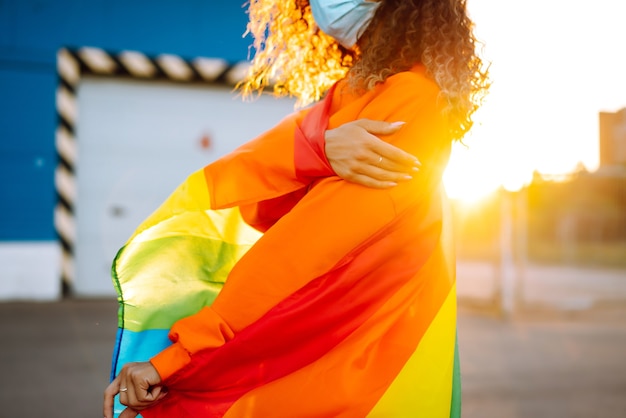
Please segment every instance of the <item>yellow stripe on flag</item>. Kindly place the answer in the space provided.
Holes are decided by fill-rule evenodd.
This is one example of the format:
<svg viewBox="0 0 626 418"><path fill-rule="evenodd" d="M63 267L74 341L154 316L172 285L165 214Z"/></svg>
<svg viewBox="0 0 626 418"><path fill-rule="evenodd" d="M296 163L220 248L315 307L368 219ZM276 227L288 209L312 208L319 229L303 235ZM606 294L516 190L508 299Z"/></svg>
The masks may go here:
<svg viewBox="0 0 626 418"><path fill-rule="evenodd" d="M454 355L456 332L456 284L451 289L444 303L422 339L415 353L411 356L402 370L380 400L368 415L369 418L386 418L390 417L399 418L449 418L453 378Z"/></svg>
<svg viewBox="0 0 626 418"><path fill-rule="evenodd" d="M190 175L169 197L163 204L138 227L131 239L136 243L169 236L185 234L218 240L226 243L238 245L253 245L261 235L258 231L246 224L242 218L238 208L211 210L210 199L203 170L201 169Z"/></svg>

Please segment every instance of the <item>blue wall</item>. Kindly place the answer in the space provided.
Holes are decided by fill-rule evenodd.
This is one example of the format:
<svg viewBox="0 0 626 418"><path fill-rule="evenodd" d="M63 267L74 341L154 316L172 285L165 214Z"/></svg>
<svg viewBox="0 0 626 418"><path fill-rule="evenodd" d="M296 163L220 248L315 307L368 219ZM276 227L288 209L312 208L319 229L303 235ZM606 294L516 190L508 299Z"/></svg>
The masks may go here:
<svg viewBox="0 0 626 418"><path fill-rule="evenodd" d="M56 240L53 222L53 212L55 203L54 172L56 165L54 134L56 126L55 99L56 83L56 51L62 47L92 46L114 51L133 50L152 55L167 53L193 58L198 56L222 58L234 62L246 59L250 38L242 38L247 20L242 0L18 0L0 1L0 240Z"/></svg>

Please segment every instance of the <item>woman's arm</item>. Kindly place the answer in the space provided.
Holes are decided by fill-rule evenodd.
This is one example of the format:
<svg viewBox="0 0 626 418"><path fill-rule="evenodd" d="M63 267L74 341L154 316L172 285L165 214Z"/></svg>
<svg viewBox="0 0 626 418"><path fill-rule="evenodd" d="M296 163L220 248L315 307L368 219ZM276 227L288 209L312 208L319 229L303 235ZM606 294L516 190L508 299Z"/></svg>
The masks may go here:
<svg viewBox="0 0 626 418"><path fill-rule="evenodd" d="M387 121L363 119L349 120L333 129L328 129L333 106L333 97L337 84L328 93L325 99L312 108L301 121L294 138L294 158L296 176L306 178L316 178L336 175L345 180L368 187L381 188L393 187L399 182L408 180L419 168L419 160L410 154L380 139L379 136L389 136L398 131L405 122L401 121Z"/></svg>
<svg viewBox="0 0 626 418"><path fill-rule="evenodd" d="M209 185L215 185L215 207L228 206L238 204L244 218L248 224L263 232L267 230L296 204L306 192L306 186L322 177L337 176L345 180L368 187L379 188L392 187L403 181L410 180L419 169L420 163L414 156L380 139L376 135L385 137L398 132L405 122L392 123L365 119L349 121L333 129L328 129L332 96L332 90L325 99L311 108L293 115L253 142L254 152L248 152L246 145L221 161L207 167L207 177ZM241 186L247 183L246 192L266 189L268 183L277 191L263 199L241 200ZM256 166L264 167L262 177L255 172L241 176L242 164L247 169ZM237 191L238 201L227 201L225 183ZM229 170L236 171L238 175L229 174Z"/></svg>

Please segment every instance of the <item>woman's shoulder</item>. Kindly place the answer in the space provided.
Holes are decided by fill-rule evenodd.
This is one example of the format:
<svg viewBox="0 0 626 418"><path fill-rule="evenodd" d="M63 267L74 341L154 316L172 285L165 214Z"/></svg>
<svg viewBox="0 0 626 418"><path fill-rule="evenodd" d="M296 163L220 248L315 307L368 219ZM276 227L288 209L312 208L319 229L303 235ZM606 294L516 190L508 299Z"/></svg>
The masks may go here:
<svg viewBox="0 0 626 418"><path fill-rule="evenodd" d="M388 77L382 85L383 88L404 89L412 90L415 88L419 90L422 94L429 92L434 94L438 94L440 90L436 82L428 73L425 67L421 64L417 64L409 70L399 72Z"/></svg>
<svg viewBox="0 0 626 418"><path fill-rule="evenodd" d="M371 100L376 101L385 101L394 104L395 107L404 107L409 111L427 106L437 109L441 101L441 91L437 84L427 72L423 66L416 66L409 70L400 72L390 76L374 90Z"/></svg>

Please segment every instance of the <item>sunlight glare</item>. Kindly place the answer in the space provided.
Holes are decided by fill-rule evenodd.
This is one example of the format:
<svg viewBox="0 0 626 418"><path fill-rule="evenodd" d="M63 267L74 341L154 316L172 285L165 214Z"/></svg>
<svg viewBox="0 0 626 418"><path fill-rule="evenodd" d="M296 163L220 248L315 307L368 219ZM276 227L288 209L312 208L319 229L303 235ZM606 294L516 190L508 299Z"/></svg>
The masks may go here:
<svg viewBox="0 0 626 418"><path fill-rule="evenodd" d="M593 4L584 2L529 0L521 7L512 7L509 1L468 0L468 10L476 25L476 34L484 44L483 57L492 64L490 71L493 84L483 106L475 115L475 125L463 142L468 146L455 146L444 179L450 197L471 201L478 201L500 187L516 190L529 183L535 170L548 175L561 175L574 171L579 162L593 172L599 165L598 113L603 110L616 111L626 105L626 61L620 53L626 33L623 17L626 13L626 2L611 0L599 0ZM563 19L563 10L568 10L568 19ZM581 21L586 27L581 31Z"/></svg>
<svg viewBox="0 0 626 418"><path fill-rule="evenodd" d="M498 181L490 171L486 161L478 161L473 157L480 157L473 155L470 149L459 144L455 144L449 165L444 175L444 182L448 195L453 198L461 200L468 203L476 203L488 195L498 187Z"/></svg>

